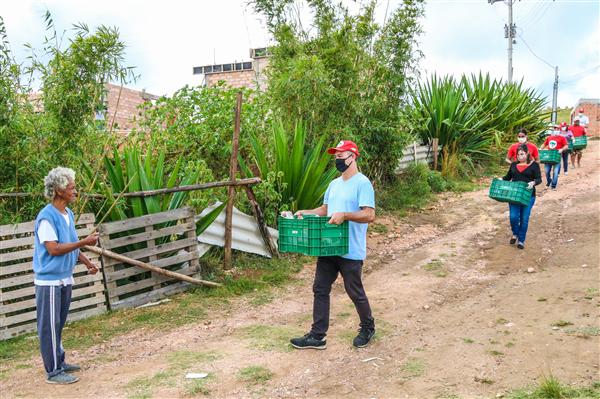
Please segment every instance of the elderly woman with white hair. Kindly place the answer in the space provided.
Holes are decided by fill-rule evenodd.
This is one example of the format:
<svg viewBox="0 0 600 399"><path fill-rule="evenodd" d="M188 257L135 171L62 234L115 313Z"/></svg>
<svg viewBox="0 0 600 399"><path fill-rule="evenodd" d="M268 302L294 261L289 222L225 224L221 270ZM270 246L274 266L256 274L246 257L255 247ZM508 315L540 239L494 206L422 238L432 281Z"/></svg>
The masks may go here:
<svg viewBox="0 0 600 399"><path fill-rule="evenodd" d="M81 240L78 240L73 213L67 206L76 200L77 194L75 186L75 172L69 168L58 167L51 170L44 180L46 198L51 201L39 213L35 222L35 231L33 265L37 313L37 327L42 358L47 375L47 382L53 384L70 384L79 380L70 373L80 370L79 366L65 363L65 352L62 345L62 330L65 324L69 310L73 283L73 270L79 259L93 275L99 270L79 249L86 245L94 245L98 238L97 232Z"/></svg>

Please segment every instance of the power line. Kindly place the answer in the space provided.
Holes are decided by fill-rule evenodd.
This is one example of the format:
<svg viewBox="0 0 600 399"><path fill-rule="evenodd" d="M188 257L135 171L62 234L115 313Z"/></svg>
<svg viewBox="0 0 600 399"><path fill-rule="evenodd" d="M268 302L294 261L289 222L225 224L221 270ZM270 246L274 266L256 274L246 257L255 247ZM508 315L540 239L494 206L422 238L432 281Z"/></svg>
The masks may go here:
<svg viewBox="0 0 600 399"><path fill-rule="evenodd" d="M563 80L562 84L570 83L574 82L592 73L598 69L600 68L600 65L597 65L593 67L578 73L574 74L570 76L565 80Z"/></svg>
<svg viewBox="0 0 600 399"><path fill-rule="evenodd" d="M523 42L527 48L531 53L533 55L541 61L545 63L547 65L552 68L556 67L539 56L533 51L524 38L520 33L517 33L517 35Z"/></svg>

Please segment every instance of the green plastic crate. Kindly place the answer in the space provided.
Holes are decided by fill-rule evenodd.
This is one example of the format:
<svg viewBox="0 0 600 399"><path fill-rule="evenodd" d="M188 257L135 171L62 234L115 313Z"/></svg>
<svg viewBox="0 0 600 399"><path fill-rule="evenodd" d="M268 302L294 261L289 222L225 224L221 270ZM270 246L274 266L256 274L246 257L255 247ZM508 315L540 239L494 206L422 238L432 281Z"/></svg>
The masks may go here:
<svg viewBox="0 0 600 399"><path fill-rule="evenodd" d="M576 150L585 149L587 146L587 136L581 136L577 137L574 137L573 142L573 149Z"/></svg>
<svg viewBox="0 0 600 399"><path fill-rule="evenodd" d="M310 256L339 256L347 254L349 249L349 225L347 221L337 225L327 223L331 217L324 216L305 215L300 219L289 219L281 217L278 218L279 233L279 251L284 253L289 252L299 253Z"/></svg>
<svg viewBox="0 0 600 399"><path fill-rule="evenodd" d="M494 179L491 184L489 191L489 197L500 202L505 202L528 206L531 200L532 191L527 188L527 183L520 181L507 181L499 179Z"/></svg>
<svg viewBox="0 0 600 399"><path fill-rule="evenodd" d="M574 148L573 141L574 140L568 140L568 148L569 152L572 152Z"/></svg>
<svg viewBox="0 0 600 399"><path fill-rule="evenodd" d="M539 152L540 162L546 164L557 164L559 163L561 159L561 155L558 150L540 150Z"/></svg>

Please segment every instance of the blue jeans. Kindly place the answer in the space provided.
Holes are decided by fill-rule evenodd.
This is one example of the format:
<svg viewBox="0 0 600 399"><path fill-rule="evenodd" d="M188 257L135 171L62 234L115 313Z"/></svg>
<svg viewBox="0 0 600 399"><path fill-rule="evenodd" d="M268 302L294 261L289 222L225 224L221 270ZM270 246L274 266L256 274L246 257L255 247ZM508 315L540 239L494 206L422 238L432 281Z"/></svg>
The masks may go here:
<svg viewBox="0 0 600 399"><path fill-rule="evenodd" d="M566 171L567 173L568 169L569 151L565 151L562 153L563 167L565 173Z"/></svg>
<svg viewBox="0 0 600 399"><path fill-rule="evenodd" d="M558 163L553 165L549 164L545 164L546 184L547 186L551 186L552 188L556 188L560 171L561 166L560 162ZM553 173L551 178L551 171L553 168Z"/></svg>
<svg viewBox="0 0 600 399"><path fill-rule="evenodd" d="M509 204L510 218L510 222L513 235L516 236L519 242L524 243L525 241L528 228L528 223L532 208L535 202L535 197L532 197L528 206L519 205L515 204Z"/></svg>

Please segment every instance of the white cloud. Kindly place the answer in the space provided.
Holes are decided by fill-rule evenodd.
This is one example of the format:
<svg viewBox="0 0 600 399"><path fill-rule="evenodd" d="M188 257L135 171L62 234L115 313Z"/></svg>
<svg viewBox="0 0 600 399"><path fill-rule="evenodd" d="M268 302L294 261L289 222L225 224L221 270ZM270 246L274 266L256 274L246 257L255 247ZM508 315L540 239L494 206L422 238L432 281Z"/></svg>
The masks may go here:
<svg viewBox="0 0 600 399"><path fill-rule="evenodd" d="M74 22L86 22L91 28L101 24L119 27L123 41L127 44L127 64L137 66L142 78L133 86L157 94L169 94L186 84L199 84L201 78L192 74L192 66L249 60L248 48L268 45L270 40L262 19L253 13L246 0L195 1L175 0L156 2L137 0L112 0L82 2L78 0L1 0L0 14L4 19L14 52L21 60L27 55L21 45L27 41L39 46L44 36L43 14L47 7L51 12L58 30L69 29ZM423 25L425 32L421 39L425 59L421 63L426 71L449 74L488 72L495 78L506 78L506 41L503 37L503 26L506 20L507 6L500 2L490 6L485 0L429 0ZM514 5L515 19L520 33L537 55L560 67L560 78L565 80L600 64L599 2L522 0ZM533 56L518 37L514 55L514 79L523 78L525 83L551 97L554 71ZM577 80L559 86L559 106L571 106L579 97L598 97L600 69ZM377 14L378 20L382 21L387 3L379 1ZM390 0L390 14L400 0ZM345 1L355 10L357 2Z"/></svg>

